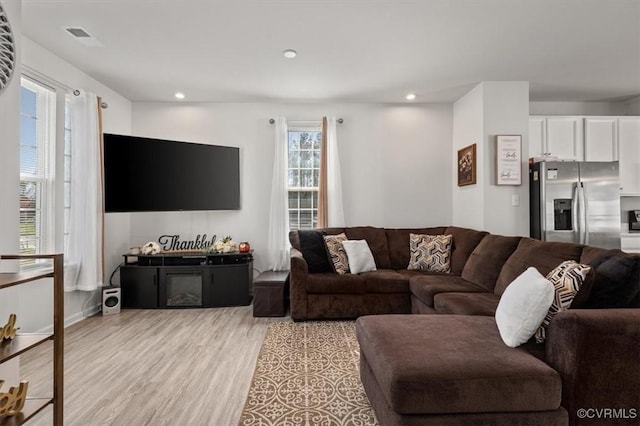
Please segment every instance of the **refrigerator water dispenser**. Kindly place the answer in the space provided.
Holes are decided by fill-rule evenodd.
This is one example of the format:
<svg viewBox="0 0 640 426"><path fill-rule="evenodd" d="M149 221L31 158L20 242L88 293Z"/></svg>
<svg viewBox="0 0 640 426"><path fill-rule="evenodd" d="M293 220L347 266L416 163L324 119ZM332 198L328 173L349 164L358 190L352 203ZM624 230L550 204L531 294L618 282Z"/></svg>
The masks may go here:
<svg viewBox="0 0 640 426"><path fill-rule="evenodd" d="M572 223L572 199L554 199L554 230L573 230Z"/></svg>

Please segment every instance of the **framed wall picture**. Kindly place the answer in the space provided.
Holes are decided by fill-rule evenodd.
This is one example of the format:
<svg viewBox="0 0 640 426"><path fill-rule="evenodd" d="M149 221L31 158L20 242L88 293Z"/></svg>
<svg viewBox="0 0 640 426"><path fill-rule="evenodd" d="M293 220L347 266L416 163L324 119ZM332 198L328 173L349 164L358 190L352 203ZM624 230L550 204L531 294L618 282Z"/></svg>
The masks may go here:
<svg viewBox="0 0 640 426"><path fill-rule="evenodd" d="M496 185L522 185L521 144L522 135L496 135Z"/></svg>
<svg viewBox="0 0 640 426"><path fill-rule="evenodd" d="M476 151L476 144L472 144L459 150L457 154L457 168L458 186L464 186L474 184L476 183L477 168Z"/></svg>

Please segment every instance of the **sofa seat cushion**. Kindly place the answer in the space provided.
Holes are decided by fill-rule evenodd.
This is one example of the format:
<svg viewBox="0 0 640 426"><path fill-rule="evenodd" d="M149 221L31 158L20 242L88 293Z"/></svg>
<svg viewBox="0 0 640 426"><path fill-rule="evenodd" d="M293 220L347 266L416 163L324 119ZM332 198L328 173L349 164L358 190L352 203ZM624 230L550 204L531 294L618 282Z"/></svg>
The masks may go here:
<svg viewBox="0 0 640 426"><path fill-rule="evenodd" d="M556 410L560 407L562 383L558 373L546 364L522 349L506 347L500 336L493 317L481 316L447 315L383 315L358 318L356 325L356 331L362 356L366 359L387 401L394 411L404 414L472 413L536 411Z"/></svg>
<svg viewBox="0 0 640 426"><path fill-rule="evenodd" d="M307 278L306 287L308 293L341 294L365 294L365 279L361 275L329 273L318 273L316 274L309 274Z"/></svg>
<svg viewBox="0 0 640 426"><path fill-rule="evenodd" d="M494 316L501 296L491 293L439 293L434 296L434 307L439 313L465 315L475 315Z"/></svg>
<svg viewBox="0 0 640 426"><path fill-rule="evenodd" d="M436 294L450 292L473 293L479 293L486 292L486 290L465 280L459 276L445 275L423 275L410 278L410 290L412 294L424 303L430 306L434 306L434 297Z"/></svg>
<svg viewBox="0 0 640 426"><path fill-rule="evenodd" d="M367 272L360 274L365 280L365 289L366 293L409 293L409 277L402 275L395 271L386 269L381 269L376 271Z"/></svg>

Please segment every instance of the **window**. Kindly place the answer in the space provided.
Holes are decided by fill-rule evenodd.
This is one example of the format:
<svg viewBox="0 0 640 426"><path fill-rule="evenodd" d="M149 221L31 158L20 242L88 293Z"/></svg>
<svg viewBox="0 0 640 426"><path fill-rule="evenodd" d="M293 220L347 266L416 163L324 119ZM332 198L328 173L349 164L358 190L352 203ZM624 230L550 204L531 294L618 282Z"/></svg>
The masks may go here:
<svg viewBox="0 0 640 426"><path fill-rule="evenodd" d="M53 88L24 77L21 79L20 178L19 198L20 202L20 254L38 254L60 250L62 242L57 240L57 222L62 228L62 220L56 217L56 205L60 206L60 214L64 210L64 236L68 222L68 209L70 205L70 123L66 98L64 103L65 109L59 114L64 114L64 146L59 148L64 150L64 154L57 155L56 141L57 137L56 122L58 104L57 99L62 93ZM62 186L56 183L56 171L64 172ZM36 261L23 261L21 267L36 266ZM55 167L61 161L64 167ZM64 190L64 199L60 192Z"/></svg>
<svg viewBox="0 0 640 426"><path fill-rule="evenodd" d="M290 229L294 230L303 229L312 229L317 226L320 161L320 149L322 136L320 123L307 126L289 126L288 135L288 181L289 217Z"/></svg>
<svg viewBox="0 0 640 426"><path fill-rule="evenodd" d="M25 78L21 79L21 102L20 165L20 254L31 254L42 253L51 249L53 242L53 233L52 218L54 198L54 175L55 171L53 167L55 134L55 91Z"/></svg>

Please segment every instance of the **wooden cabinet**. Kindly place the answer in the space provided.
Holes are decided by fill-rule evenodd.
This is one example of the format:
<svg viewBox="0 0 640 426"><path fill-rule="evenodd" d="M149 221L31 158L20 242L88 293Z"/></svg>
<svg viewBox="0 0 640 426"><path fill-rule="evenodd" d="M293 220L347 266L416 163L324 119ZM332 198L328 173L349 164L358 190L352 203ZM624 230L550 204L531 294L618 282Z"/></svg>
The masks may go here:
<svg viewBox="0 0 640 426"><path fill-rule="evenodd" d="M123 308L139 308L150 309L158 307L158 270L156 267L144 266L128 266L126 265L121 267L120 278Z"/></svg>
<svg viewBox="0 0 640 426"><path fill-rule="evenodd" d="M165 254L145 256L138 256L138 264L126 264L121 267L121 281L122 303L124 308L172 308L242 306L249 305L251 301L250 293L253 274L253 258L251 253L243 254L232 253L228 254L199 254L195 255Z"/></svg>
<svg viewBox="0 0 640 426"><path fill-rule="evenodd" d="M584 141L585 161L618 161L618 117L586 117L584 120Z"/></svg>
<svg viewBox="0 0 640 426"><path fill-rule="evenodd" d="M566 116L552 117L530 117L529 124L530 133L529 138L529 157L557 157L558 160L573 161L582 161L584 156L583 151L583 130L582 117Z"/></svg>
<svg viewBox="0 0 640 426"><path fill-rule="evenodd" d="M42 410L49 404L53 404L53 426L63 426L63 376L64 366L63 362L64 350L64 299L63 276L63 254L54 255L0 255L0 259L5 260L36 259L51 259L54 268L42 271L13 273L0 273L0 289L18 285L46 278L53 278L54 293L53 300L53 334L18 334L13 340L0 343L0 363L4 363L49 340L53 340L53 396L41 398L29 396L21 412L13 416L0 418L0 425L19 425L25 423Z"/></svg>
<svg viewBox="0 0 640 426"><path fill-rule="evenodd" d="M240 264L241 265L210 266L207 271L210 276L209 285L210 283L211 298L213 306L242 306L250 304L250 298L249 294L253 273L253 268Z"/></svg>
<svg viewBox="0 0 640 426"><path fill-rule="evenodd" d="M620 173L620 179L621 193L624 195L640 195L640 117L620 117L618 120L618 141Z"/></svg>

